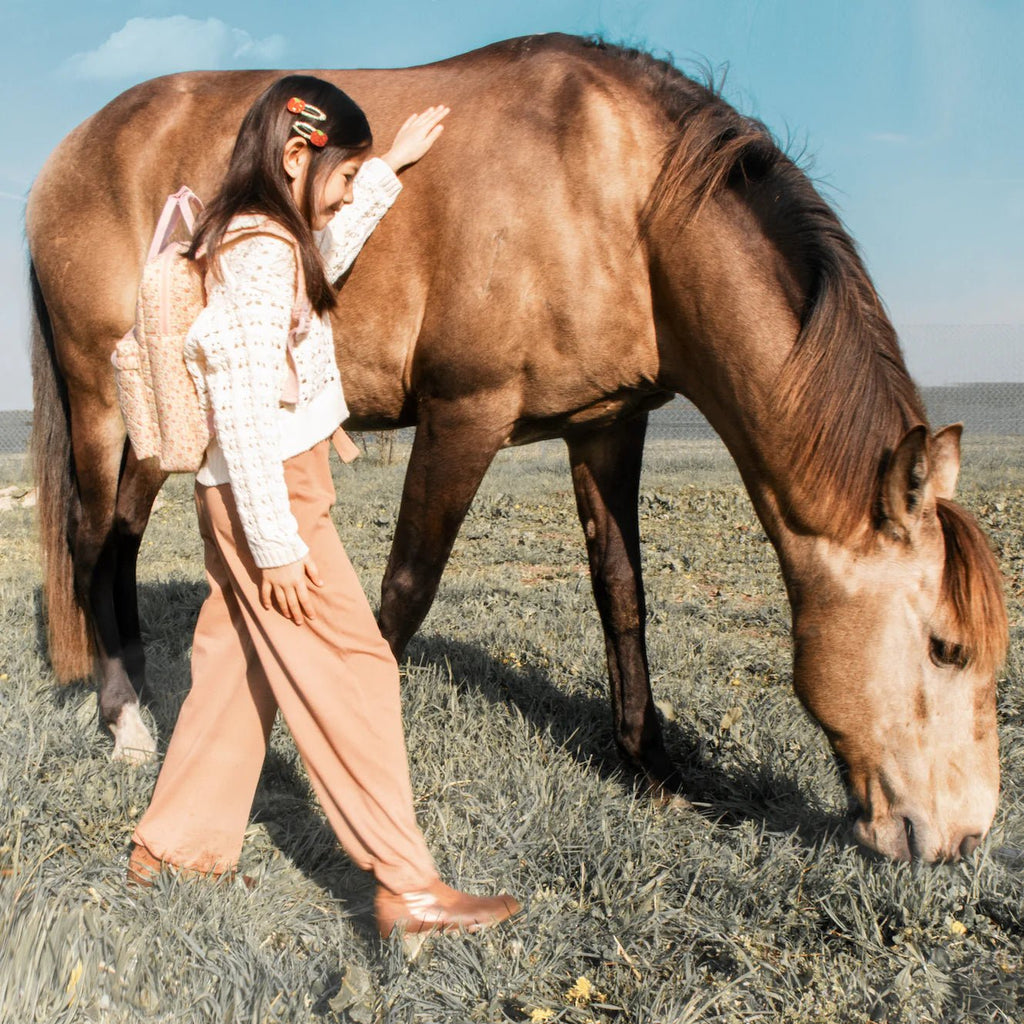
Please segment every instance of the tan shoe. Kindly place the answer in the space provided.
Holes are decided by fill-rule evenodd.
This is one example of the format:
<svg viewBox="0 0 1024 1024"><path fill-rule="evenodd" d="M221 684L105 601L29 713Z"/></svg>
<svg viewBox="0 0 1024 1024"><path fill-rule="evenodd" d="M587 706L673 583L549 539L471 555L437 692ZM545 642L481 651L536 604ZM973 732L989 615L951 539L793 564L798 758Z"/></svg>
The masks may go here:
<svg viewBox="0 0 1024 1024"><path fill-rule="evenodd" d="M130 886L136 886L146 888L152 887L158 875L164 868L164 863L150 853L146 847L132 843L125 882Z"/></svg>
<svg viewBox="0 0 1024 1024"><path fill-rule="evenodd" d="M205 874L193 869L183 869L154 857L144 845L132 844L126 876L126 885L147 888L152 887L158 875L164 871L171 872L183 878L209 878L215 881L233 881L235 877L240 877L245 887L251 891L256 887L256 880L247 875L238 876L235 871L213 871Z"/></svg>
<svg viewBox="0 0 1024 1024"><path fill-rule="evenodd" d="M505 920L521 911L521 904L508 894L485 897L478 897L454 890L437 879L425 889L397 894L379 885L375 899L375 912L381 937L388 937L395 928L407 934L430 932L476 931Z"/></svg>

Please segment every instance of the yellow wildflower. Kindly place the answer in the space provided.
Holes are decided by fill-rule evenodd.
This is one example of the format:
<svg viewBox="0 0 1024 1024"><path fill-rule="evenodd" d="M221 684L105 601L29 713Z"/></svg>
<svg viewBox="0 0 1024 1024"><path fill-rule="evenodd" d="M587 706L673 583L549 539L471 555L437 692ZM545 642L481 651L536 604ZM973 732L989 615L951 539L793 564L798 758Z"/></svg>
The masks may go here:
<svg viewBox="0 0 1024 1024"><path fill-rule="evenodd" d="M530 1019L533 1024L543 1024L554 1019L555 1015L555 1011L548 1008L536 1008L530 1012Z"/></svg>
<svg viewBox="0 0 1024 1024"><path fill-rule="evenodd" d="M78 984L82 976L84 969L81 959L79 959L72 971L70 977L66 990L69 1004L73 1001Z"/></svg>
<svg viewBox="0 0 1024 1024"><path fill-rule="evenodd" d="M602 1001L606 998L604 994L596 990L593 984L585 976L579 976L566 993L566 998L577 1007L584 1007L594 1000Z"/></svg>

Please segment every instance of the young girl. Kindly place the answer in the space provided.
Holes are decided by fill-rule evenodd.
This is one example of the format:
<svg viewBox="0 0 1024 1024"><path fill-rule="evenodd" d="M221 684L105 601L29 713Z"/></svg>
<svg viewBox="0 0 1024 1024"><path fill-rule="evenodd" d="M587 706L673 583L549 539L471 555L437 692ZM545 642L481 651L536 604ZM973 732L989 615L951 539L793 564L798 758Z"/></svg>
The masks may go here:
<svg viewBox="0 0 1024 1024"><path fill-rule="evenodd" d="M395 172L423 157L440 134L447 107L434 107L407 119L385 157L366 159L373 139L364 114L348 96L324 80L288 75L259 96L242 123L223 185L200 219L190 254L209 256L208 303L190 331L185 357L215 431L197 478L196 499L210 591L197 621L192 654L192 689L179 714L150 806L134 831L128 878L145 886L163 867L216 876L234 872L273 721L280 707L330 823L349 856L378 880L375 909L380 932L473 929L503 920L520 909L511 896L473 897L442 884L415 820L401 720L398 671L328 514L335 496L328 461L328 438L350 459L355 449L339 428L348 413L334 355L329 313L335 296L331 283L346 270L402 188Z"/></svg>

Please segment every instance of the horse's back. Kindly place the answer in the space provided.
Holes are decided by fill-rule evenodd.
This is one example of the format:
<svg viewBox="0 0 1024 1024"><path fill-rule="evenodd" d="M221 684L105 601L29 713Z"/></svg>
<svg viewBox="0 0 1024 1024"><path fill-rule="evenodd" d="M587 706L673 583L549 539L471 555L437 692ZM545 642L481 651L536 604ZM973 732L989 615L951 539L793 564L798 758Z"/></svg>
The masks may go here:
<svg viewBox="0 0 1024 1024"><path fill-rule="evenodd" d="M596 51L569 37L546 36L512 40L431 65L401 70L316 71L350 93L365 108L378 139L388 139L410 110L443 101L453 107L443 139L427 159L407 172L408 192L381 226L346 284L337 328L342 369L350 378L354 409L370 412L378 399L389 406L384 418L394 418L399 394L420 383L464 380L475 389L515 373L539 383L549 381L569 350L593 346L593 332L606 331L608 352L649 305L643 255L636 245L639 211L658 171L657 116L647 100ZM115 341L131 323L141 262L164 197L186 183L202 196L212 195L224 171L241 118L255 97L282 72L191 72L154 79L126 91L72 132L55 150L33 186L26 218L31 256L52 316L81 339L89 339L90 361L106 360ZM553 393L539 402L542 415L571 400ZM561 352L537 343L537 336L558 333ZM450 374L452 360L474 363L462 374ZM472 343L487 335L500 337L498 348ZM385 347L377 361L365 356Z"/></svg>

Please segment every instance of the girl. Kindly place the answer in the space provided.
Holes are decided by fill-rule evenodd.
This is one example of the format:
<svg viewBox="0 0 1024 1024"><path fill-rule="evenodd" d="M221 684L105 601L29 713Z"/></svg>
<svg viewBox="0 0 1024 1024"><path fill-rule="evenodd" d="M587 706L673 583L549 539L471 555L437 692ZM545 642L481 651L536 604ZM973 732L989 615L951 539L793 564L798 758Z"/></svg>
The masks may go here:
<svg viewBox="0 0 1024 1024"><path fill-rule="evenodd" d="M331 283L345 271L402 188L395 173L423 156L442 132L443 105L407 119L384 158L368 159L371 131L362 110L333 84L308 76L287 76L259 96L242 123L222 188L201 216L189 256L208 255L208 303L189 333L185 358L215 429L195 486L210 591L197 621L192 654L192 689L181 710L149 807L134 832L128 872L130 882L147 885L163 867L217 876L234 872L273 721L281 708L326 815L346 852L378 881L375 909L380 932L473 929L503 920L520 909L511 896L473 897L442 884L415 820L402 728L397 665L379 630L328 514L335 497L327 458L330 437L346 460L356 453L339 426L348 414L335 360L329 316L335 296Z"/></svg>

